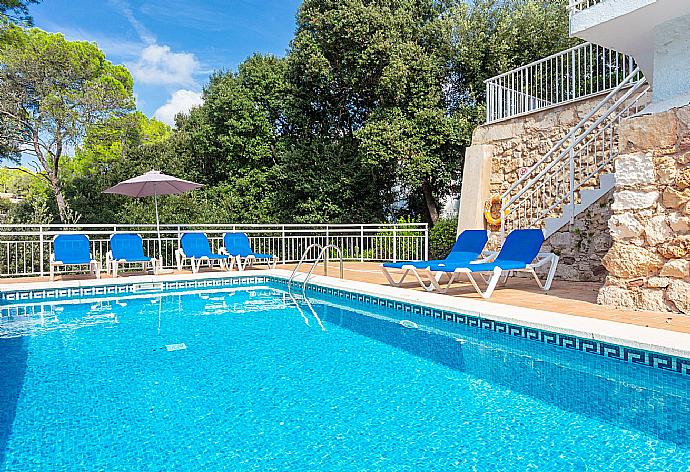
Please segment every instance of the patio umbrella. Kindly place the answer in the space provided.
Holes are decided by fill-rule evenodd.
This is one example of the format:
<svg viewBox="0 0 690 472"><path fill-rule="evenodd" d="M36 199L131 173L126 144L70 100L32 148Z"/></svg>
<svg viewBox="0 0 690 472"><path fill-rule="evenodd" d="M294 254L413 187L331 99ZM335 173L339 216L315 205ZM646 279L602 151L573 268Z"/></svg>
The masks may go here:
<svg viewBox="0 0 690 472"><path fill-rule="evenodd" d="M162 266L162 247L157 199L158 195L168 195L184 193L202 187L203 185L164 174L158 171L153 170L141 175L124 181L108 189L103 191L103 193L116 194L124 195L138 198L152 196L154 197L156 222L158 241L158 246L159 260Z"/></svg>

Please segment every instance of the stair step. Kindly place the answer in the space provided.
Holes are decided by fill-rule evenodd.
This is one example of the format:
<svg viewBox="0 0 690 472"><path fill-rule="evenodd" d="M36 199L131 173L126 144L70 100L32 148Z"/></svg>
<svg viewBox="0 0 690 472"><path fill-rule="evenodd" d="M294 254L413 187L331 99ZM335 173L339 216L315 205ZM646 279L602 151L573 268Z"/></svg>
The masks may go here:
<svg viewBox="0 0 690 472"><path fill-rule="evenodd" d="M564 205L562 209L562 216L553 218L546 218L544 221L544 233L547 238L551 235L570 223L571 217L571 212L573 212L573 217L577 216L596 202L615 186L615 174L606 173L600 175L600 187L591 189L584 189L580 190L580 202L575 205L574 208L569 205Z"/></svg>
<svg viewBox="0 0 690 472"><path fill-rule="evenodd" d="M512 205L523 207L525 212L513 211L513 218L518 218L520 213L525 220L518 223L523 226L527 224L541 224L547 237L560 229L597 202L616 186L616 175L610 170L613 160L619 153L617 137L620 118L637 113L640 106L647 102L650 96L650 86L632 75L627 78L625 83L619 83L619 90L629 86L624 101L615 94L610 94L595 106L592 112L584 118L576 125L535 164L527 172L538 172L539 181L531 180L513 194L514 187L510 191ZM598 188L581 188L577 191L578 203L573 205L560 201L557 205L548 200L556 194L568 201L568 195L563 193L563 187L568 187L570 181L576 186L597 182ZM536 192L544 191L549 198L535 204L533 198ZM595 126L590 124L591 116L598 116ZM558 217L543 218L544 214ZM601 117L597 113L605 110Z"/></svg>
<svg viewBox="0 0 690 472"><path fill-rule="evenodd" d="M570 219L568 218L558 217L560 218L546 218L544 221L544 229L545 239L556 232L569 223Z"/></svg>
<svg viewBox="0 0 690 472"><path fill-rule="evenodd" d="M586 189L580 190L580 202L575 206L584 206L585 208L589 206L598 200L603 194L599 188L595 189Z"/></svg>
<svg viewBox="0 0 690 472"><path fill-rule="evenodd" d="M615 186L616 178L614 173L604 173L599 175L599 187L605 193L614 188Z"/></svg>

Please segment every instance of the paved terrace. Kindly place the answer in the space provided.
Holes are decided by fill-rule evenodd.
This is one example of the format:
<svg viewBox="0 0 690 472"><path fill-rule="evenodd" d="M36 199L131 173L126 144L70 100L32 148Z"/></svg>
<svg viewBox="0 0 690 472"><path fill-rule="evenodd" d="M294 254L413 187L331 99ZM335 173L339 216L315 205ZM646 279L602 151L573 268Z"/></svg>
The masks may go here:
<svg viewBox="0 0 690 472"><path fill-rule="evenodd" d="M499 285L491 298L484 302L506 306L515 306L556 312L571 315L619 322L686 333L690 333L690 316L668 313L620 310L596 304L597 295L600 284L585 282L572 282L554 281L551 289L548 295L539 289L533 279L511 277L505 286ZM360 263L345 263L344 275L346 279L382 285L389 285L381 272L378 263L368 262ZM461 280L453 285L446 295L450 297L464 297L479 300L484 300L474 290L470 283ZM413 276L409 275L402 287L414 290L423 290ZM338 264L331 263L327 274L338 277ZM321 263L313 274L323 275L323 267ZM293 270L294 265L279 265L278 268ZM308 270L308 266L303 271Z"/></svg>
<svg viewBox="0 0 690 472"><path fill-rule="evenodd" d="M552 288L548 295L543 293L531 279L513 277L509 279L507 285L498 287L490 300L483 302L508 307L512 306L544 310L582 317L613 321L647 327L656 328L690 334L690 316L676 314L652 312L629 311L600 306L595 303L599 284L594 283L554 281ZM346 262L344 273L345 279L381 285L388 285L386 280L379 270L378 263L370 262ZM470 284L461 281L454 284L446 296L450 298L463 297L482 301L481 297L475 292ZM38 282L48 282L48 277L25 277L0 280L0 288L8 284ZM412 290L422 290L414 277L408 276L403 287ZM92 276L80 276L67 275L57 277L56 280L75 280L92 278ZM330 263L328 275L338 277L338 263ZM294 269L294 264L283 264L276 268L290 270ZM323 267L321 263L313 273L323 276ZM121 274L119 278L126 278L128 274L141 275L141 271ZM309 268L309 264L305 264L301 270L306 272ZM175 272L191 274L191 271ZM109 278L104 272L102 278ZM258 265L257 270L266 266Z"/></svg>

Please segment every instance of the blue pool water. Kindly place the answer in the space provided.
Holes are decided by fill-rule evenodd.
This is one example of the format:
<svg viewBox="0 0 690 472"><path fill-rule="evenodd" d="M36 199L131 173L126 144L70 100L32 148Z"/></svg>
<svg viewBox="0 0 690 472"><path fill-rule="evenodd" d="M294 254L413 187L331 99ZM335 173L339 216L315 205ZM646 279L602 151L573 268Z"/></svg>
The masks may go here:
<svg viewBox="0 0 690 472"><path fill-rule="evenodd" d="M0 471L98 470L111 471L216 470L433 471L456 470L505 471L690 471L690 379L685 376L575 352L447 322L322 295L313 296L315 316L303 302L295 305L279 285L266 285L214 291L21 306L0 316ZM402 318L418 324L418 329L401 326Z"/></svg>

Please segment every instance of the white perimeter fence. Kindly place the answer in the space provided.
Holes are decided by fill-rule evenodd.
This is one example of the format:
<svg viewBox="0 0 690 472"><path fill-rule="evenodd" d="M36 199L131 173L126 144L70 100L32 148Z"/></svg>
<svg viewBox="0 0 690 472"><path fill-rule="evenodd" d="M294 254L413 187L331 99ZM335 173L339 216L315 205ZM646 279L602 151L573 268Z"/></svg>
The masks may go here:
<svg viewBox="0 0 690 472"><path fill-rule="evenodd" d="M419 260L427 258L429 245L427 223L409 223L405 224L321 224L300 225L292 224L239 225L161 225L161 253L164 268L175 268L174 251L178 248L180 236L186 232L205 232L216 252L221 245L224 232L245 232L249 237L254 251L276 255L280 261L286 263L297 262L308 246L315 243L323 245L332 244L341 249L345 261L384 261ZM137 233L143 237L145 253L151 257L158 256L158 236L155 225L0 225L0 277L45 276L49 271L49 260L53 247L53 239L56 235L66 233L83 233L90 238L94 258L104 263L109 246L109 237L115 233ZM306 260L316 259L318 251L313 251Z"/></svg>

